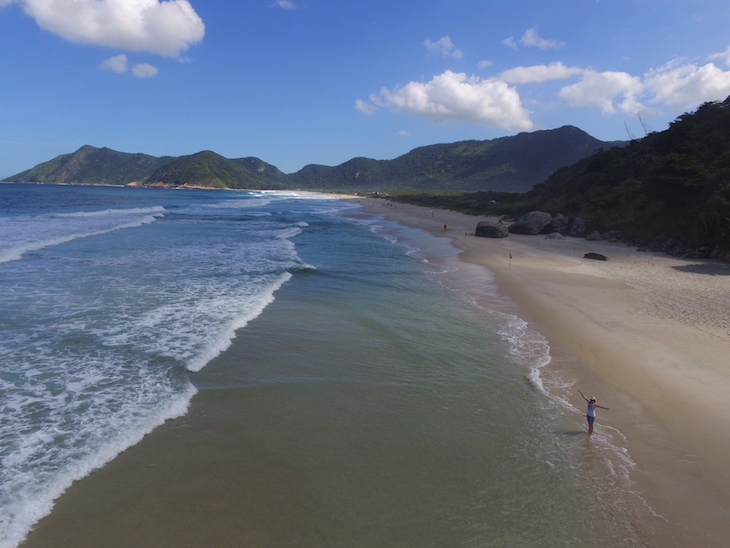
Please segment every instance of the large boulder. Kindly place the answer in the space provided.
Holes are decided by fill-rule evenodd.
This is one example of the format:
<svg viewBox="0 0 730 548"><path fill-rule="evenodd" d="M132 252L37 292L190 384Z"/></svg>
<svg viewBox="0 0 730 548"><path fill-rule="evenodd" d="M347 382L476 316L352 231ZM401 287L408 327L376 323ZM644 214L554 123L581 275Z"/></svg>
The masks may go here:
<svg viewBox="0 0 730 548"><path fill-rule="evenodd" d="M552 217L549 213L537 211L532 211L532 212L525 214L509 227L509 232L517 234L526 234L535 235L541 233L545 228L549 226L552 221Z"/></svg>
<svg viewBox="0 0 730 548"><path fill-rule="evenodd" d="M489 221L480 221L477 226L475 232L476 236L496 238L503 238L508 236L509 232L507 228L502 224Z"/></svg>
<svg viewBox="0 0 730 548"><path fill-rule="evenodd" d="M588 230L588 226L585 220L575 217L570 223L568 227L568 235L572 237L581 238L585 238L589 234Z"/></svg>
<svg viewBox="0 0 730 548"><path fill-rule="evenodd" d="M568 217L561 214L556 214L558 215L553 216L551 222L542 232L548 234L558 232L556 233L564 234L567 232L569 221Z"/></svg>

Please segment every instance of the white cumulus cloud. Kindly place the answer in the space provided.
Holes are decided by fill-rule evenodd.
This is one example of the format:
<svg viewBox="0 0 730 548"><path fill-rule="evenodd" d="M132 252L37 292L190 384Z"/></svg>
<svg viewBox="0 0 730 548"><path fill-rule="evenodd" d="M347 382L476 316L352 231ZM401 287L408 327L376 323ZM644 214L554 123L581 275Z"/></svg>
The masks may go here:
<svg viewBox="0 0 730 548"><path fill-rule="evenodd" d="M725 51L713 54L709 56L709 60L719 59L723 59L724 64L730 67L730 47L728 47Z"/></svg>
<svg viewBox="0 0 730 548"><path fill-rule="evenodd" d="M583 69L576 67L567 67L561 62L556 62L548 65L537 65L526 67L521 66L506 70L499 75L497 79L513 84L517 84L541 82L558 79L564 79L583 72Z"/></svg>
<svg viewBox="0 0 730 548"><path fill-rule="evenodd" d="M571 105L577 107L598 107L605 115L620 112L635 114L649 110L646 105L665 106L682 109L692 109L705 102L725 99L730 93L730 71L725 71L711 63L700 66L675 60L661 67L650 70L641 77L631 75L625 72L599 72L589 69L579 70L580 81L562 88L558 94Z"/></svg>
<svg viewBox="0 0 730 548"><path fill-rule="evenodd" d="M509 130L527 130L532 128L531 112L524 107L518 89L521 84L533 84L532 94L539 93L534 85L557 80L573 80L562 85L557 95L571 108L598 108L604 115L625 114L655 115L665 108L690 110L706 102L723 100L730 95L730 70L724 70L711 62L700 65L677 59L640 75L617 71L601 71L554 62L546 65L519 66L502 72L489 78L482 78L448 70L428 81L412 81L405 85L391 89L383 88L379 93L371 94L368 101L358 100L354 106L365 114L372 114L380 107L393 111L427 117L434 121L456 120L483 124ZM722 59L730 65L730 47L727 51L711 55L708 59ZM551 85L545 84L546 92L552 95ZM536 105L546 103L537 95Z"/></svg>
<svg viewBox="0 0 730 548"><path fill-rule="evenodd" d="M463 53L460 49L455 49L455 46L449 36L445 36L435 42L428 39L423 42L423 44L431 53L446 57L463 58Z"/></svg>
<svg viewBox="0 0 730 548"><path fill-rule="evenodd" d="M289 0L276 0L273 5L273 7L278 7L287 10L293 10L298 8L297 4Z"/></svg>
<svg viewBox="0 0 730 548"><path fill-rule="evenodd" d="M187 0L0 0L1 5L16 3L22 6L25 12L34 19L40 27L71 42L117 48L128 51L144 51L165 56L175 57L203 39L205 31L204 23Z"/></svg>
<svg viewBox="0 0 730 548"><path fill-rule="evenodd" d="M624 112L634 114L638 113L642 108L637 98L644 88L641 79L624 72L599 72L587 69L581 72L581 81L562 88L559 93L560 97L566 100L571 106L582 107L599 107L604 114L613 114L618 109Z"/></svg>
<svg viewBox="0 0 730 548"><path fill-rule="evenodd" d="M117 73L123 73L127 71L128 58L125 54L121 54L116 56L111 57L105 60L99 65L99 69L106 70Z"/></svg>
<svg viewBox="0 0 730 548"><path fill-rule="evenodd" d="M377 109L376 106L360 99L355 100L355 108L360 111L367 115L373 115Z"/></svg>
<svg viewBox="0 0 730 548"><path fill-rule="evenodd" d="M160 72L157 68L147 63L141 63L139 64L135 64L132 68L132 73L135 77L142 78L148 78L156 76Z"/></svg>
<svg viewBox="0 0 730 548"><path fill-rule="evenodd" d="M650 103L663 103L675 107L685 109L693 107L705 102L722 99L730 95L730 71L724 71L711 63L699 67L693 64L680 65L676 63L671 63L649 72L645 76L645 85L651 96Z"/></svg>
<svg viewBox="0 0 730 548"><path fill-rule="evenodd" d="M455 120L479 123L511 130L527 130L533 127L528 111L522 106L519 93L505 82L485 79L447 70L428 82L411 82L402 87L391 90L384 88L379 93L369 96L373 104L397 112L403 112L427 117L435 121L444 121Z"/></svg>
<svg viewBox="0 0 730 548"><path fill-rule="evenodd" d="M540 36L537 31L537 26L527 30L519 41L526 47L533 46L542 49L555 49L565 46L564 42L551 39L545 39Z"/></svg>
<svg viewBox="0 0 730 548"><path fill-rule="evenodd" d="M519 49L519 44L515 41L514 37L510 37L503 40L502 39L502 44L512 49Z"/></svg>
<svg viewBox="0 0 730 548"><path fill-rule="evenodd" d="M99 70L106 70L117 73L124 73L128 72L128 59L125 54L122 54L108 58L99 65ZM140 63L133 65L131 71L134 76L140 78L149 78L157 75L159 71L157 68L147 63Z"/></svg>
<svg viewBox="0 0 730 548"><path fill-rule="evenodd" d="M545 39L540 36L537 31L537 25L534 28L528 29L518 41L513 37L510 37L502 40L502 44L512 49L518 49L520 44L525 47L537 47L541 49L557 49L565 46L565 42L552 39Z"/></svg>

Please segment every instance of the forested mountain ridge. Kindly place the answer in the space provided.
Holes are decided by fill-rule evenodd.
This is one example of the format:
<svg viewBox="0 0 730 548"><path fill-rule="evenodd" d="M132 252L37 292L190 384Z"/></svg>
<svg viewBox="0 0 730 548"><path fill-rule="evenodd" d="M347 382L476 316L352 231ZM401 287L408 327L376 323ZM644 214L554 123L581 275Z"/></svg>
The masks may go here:
<svg viewBox="0 0 730 548"><path fill-rule="evenodd" d="M145 178L158 167L171 161L173 157L156 157L140 153L132 154L118 152L108 148L97 148L86 144L74 153L64 154L4 180L15 182L31 182L65 184L83 184L122 185Z"/></svg>
<svg viewBox="0 0 730 548"><path fill-rule="evenodd" d="M140 184L160 186L184 186L218 188L245 189L256 189L267 188L285 176L278 169L256 158L228 159L212 151L204 151L188 156L177 157L162 165L142 180Z"/></svg>
<svg viewBox="0 0 730 548"><path fill-rule="evenodd" d="M653 240L652 248L662 249L671 244L730 250L730 97L723 101L705 103L694 112L681 115L665 131L650 133L641 139L632 140L626 147L603 150L559 170L527 193L513 194L481 192L473 193L452 193L447 196L403 196L402 199L432 207L439 206L480 214L506 214L514 216L537 210L583 219L600 232L619 231L629 239Z"/></svg>
<svg viewBox="0 0 730 548"><path fill-rule="evenodd" d="M724 101L705 103L694 112L681 115L665 131L652 133L622 149L604 150L571 166L560 169L531 192L533 201L545 204L561 204L567 215L574 214L588 218L599 227L638 231L648 234L675 235L698 242L713 242L730 248L730 97Z"/></svg>
<svg viewBox="0 0 730 548"><path fill-rule="evenodd" d="M309 165L295 173L287 174L257 158L228 159L209 150L186 156L156 158L148 155L117 152L110 149L85 146L74 153L63 155L7 179L5 181L76 184L130 184L164 186L193 186L217 188L284 189L296 188L351 191L390 188L407 188L473 190L496 190L522 192L543 181L559 167L570 165L600 149L626 144L622 142L603 142L572 126L566 126L553 130L544 130L484 141L468 141L419 147L393 160L354 158L338 166Z"/></svg>
<svg viewBox="0 0 730 548"><path fill-rule="evenodd" d="M544 130L484 141L464 141L448 144L437 144L417 148L393 160L373 160L365 158L355 158L334 168L311 165L288 177L300 187L314 187L326 181L329 188L410 188L456 190L489 190L523 192L543 181L558 168L572 164L600 149L624 145L624 142L603 142L572 126L564 126L553 130Z"/></svg>

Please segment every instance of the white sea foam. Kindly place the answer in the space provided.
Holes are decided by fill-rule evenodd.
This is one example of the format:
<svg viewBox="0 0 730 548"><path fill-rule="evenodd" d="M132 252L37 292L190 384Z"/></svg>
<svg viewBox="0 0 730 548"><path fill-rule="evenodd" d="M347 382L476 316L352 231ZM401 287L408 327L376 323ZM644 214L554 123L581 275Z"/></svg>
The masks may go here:
<svg viewBox="0 0 730 548"><path fill-rule="evenodd" d="M504 314L503 326L498 332L509 344L509 351L515 361L529 368L528 380L540 391L547 394L542 381L541 371L551 360L549 344L543 336L529 327L528 323L516 316Z"/></svg>
<svg viewBox="0 0 730 548"><path fill-rule="evenodd" d="M231 209L247 209L263 207L269 205L272 201L271 199L260 197L254 197L247 199L234 199L208 204L201 204L201 207L208 208Z"/></svg>
<svg viewBox="0 0 730 548"><path fill-rule="evenodd" d="M0 548L14 548L24 541L34 524L51 512L55 500L75 482L114 459L119 453L139 442L143 437L165 421L185 414L190 400L196 391L191 384L186 391L157 409L155 413L145 417L132 416L125 428L119 428L116 436L108 437L105 431L89 432L89 444L96 443L96 447L89 447L90 451L62 467L54 466L49 455L46 466L36 458L33 469L23 468L11 459L3 459L3 466L7 468L9 479L4 478L3 489L5 493L0 499L4 514L0 516ZM53 443L58 439L59 431L51 425L48 430L35 432L26 439L26 447L18 448L12 454L16 461Z"/></svg>
<svg viewBox="0 0 730 548"><path fill-rule="evenodd" d="M295 198L298 200L315 200L319 201L330 200L339 200L339 198L331 195L305 192L269 190L260 191L263 195L281 198Z"/></svg>
<svg viewBox="0 0 730 548"><path fill-rule="evenodd" d="M211 205L192 196L167 209L161 206L107 209L100 211L0 217L0 263L25 259L0 271L4 292L0 297L0 321L5 332L0 344L0 485L0 548L16 546L36 521L49 512L55 499L73 482L105 463L165 420L183 414L194 391L183 371L197 371L230 346L236 331L258 316L274 299L274 293L298 270L317 269L299 259L292 239L310 226L296 211L281 216L269 207L279 196L247 199L236 197ZM54 255L28 252L134 227L141 231L87 242L83 247L62 247Z"/></svg>
<svg viewBox="0 0 730 548"><path fill-rule="evenodd" d="M68 213L54 213L47 216L50 218L83 217L98 217L112 215L125 215L148 214L164 214L166 210L163 206L153 206L155 207L143 208L111 209L96 211L84 211Z"/></svg>
<svg viewBox="0 0 730 548"><path fill-rule="evenodd" d="M238 314L231 318L226 325L220 328L215 339L208 341L206 345L194 359L189 360L187 367L189 371L198 371L214 358L229 347L235 336L236 331L243 328L251 321L260 315L267 306L274 301L274 294L292 275L287 272L282 275L267 287L261 288L255 299L247 299L240 303Z"/></svg>
<svg viewBox="0 0 730 548"><path fill-rule="evenodd" d="M0 250L0 263L20 260L26 253L70 242L79 239L106 234L118 230L139 227L154 222L157 218L153 216L148 216L132 222L125 223L106 229L82 233L77 233L59 237L40 240L25 243L9 249Z"/></svg>
<svg viewBox="0 0 730 548"><path fill-rule="evenodd" d="M298 227L291 227L278 231L274 238L285 240L292 238L302 233L302 230Z"/></svg>
<svg viewBox="0 0 730 548"><path fill-rule="evenodd" d="M152 223L163 216L165 211L163 207L139 208L124 210L108 210L97 212L58 213L46 216L0 218L0 234L4 235L0 243L0 263L20 260L25 254L45 248L64 244L79 239L102 235L115 231L138 227ZM48 237L49 232L55 236Z"/></svg>

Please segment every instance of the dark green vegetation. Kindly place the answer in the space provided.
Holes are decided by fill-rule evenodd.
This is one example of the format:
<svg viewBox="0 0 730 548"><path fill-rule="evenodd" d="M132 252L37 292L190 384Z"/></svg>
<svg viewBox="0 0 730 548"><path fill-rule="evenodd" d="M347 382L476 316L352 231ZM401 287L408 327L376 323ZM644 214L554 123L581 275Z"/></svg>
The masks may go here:
<svg viewBox="0 0 730 548"><path fill-rule="evenodd" d="M129 154L86 146L75 153L63 155L7 179L7 181L79 184L128 184L132 182L147 185L182 186L200 186L218 188L338 190L348 192L389 188L451 189L458 190L492 190L522 192L543 181L558 168L572 164L600 149L626 144L600 141L577 128L566 126L560 128L483 141L467 141L421 147L392 160L354 158L338 166L308 165L298 172L289 175L256 158L227 159L211 151L204 151L190 156L157 158L141 154Z"/></svg>
<svg viewBox="0 0 730 548"><path fill-rule="evenodd" d="M211 151L203 151L192 155L175 158L166 163L144 178L144 184L161 184L167 186L196 186L216 188L251 189L256 189L278 187L277 182L286 176L276 168L256 158L246 158L230 160Z"/></svg>
<svg viewBox="0 0 730 548"><path fill-rule="evenodd" d="M191 155L179 157L155 157L143 154L132 154L119 152L106 148L101 149L86 145L74 153L63 155L38 165L31 169L8 178L7 181L64 184L148 185L165 186L194 186L214 188L252 189L271 188L288 188L283 182L286 176L276 168L256 158L227 159L211 151L204 151Z"/></svg>
<svg viewBox="0 0 730 548"><path fill-rule="evenodd" d="M711 244L730 249L730 97L724 101L703 104L696 112L684 114L675 120L666 131L650 133L642 139L631 141L627 147L603 150L570 166L561 168L530 191L522 194L481 192L467 193L430 193L417 196L392 193L393 198L435 207L441 206L470 213L495 215L502 214L517 215L534 210L582 218L599 231L618 230L634 237L669 239L676 238L696 244Z"/></svg>
<svg viewBox="0 0 730 548"><path fill-rule="evenodd" d="M133 181L141 180L157 168L171 161L172 157L155 157L143 154L130 154L120 153L105 147L100 149L87 145L73 153L61 155L54 159L38 165L31 169L10 177L5 181L24 182L34 182L64 184L84 184L123 185Z"/></svg>
<svg viewBox="0 0 730 548"><path fill-rule="evenodd" d="M381 161L364 158L355 158L336 167L310 165L290 176L296 187L307 188L317 187L342 189L403 188L454 190L485 190L522 192L543 181L558 168L572 164L602 148L608 148L626 143L602 142L573 126L565 126L555 130L540 131L485 141L465 141L449 144L440 144L417 148L395 159Z"/></svg>

